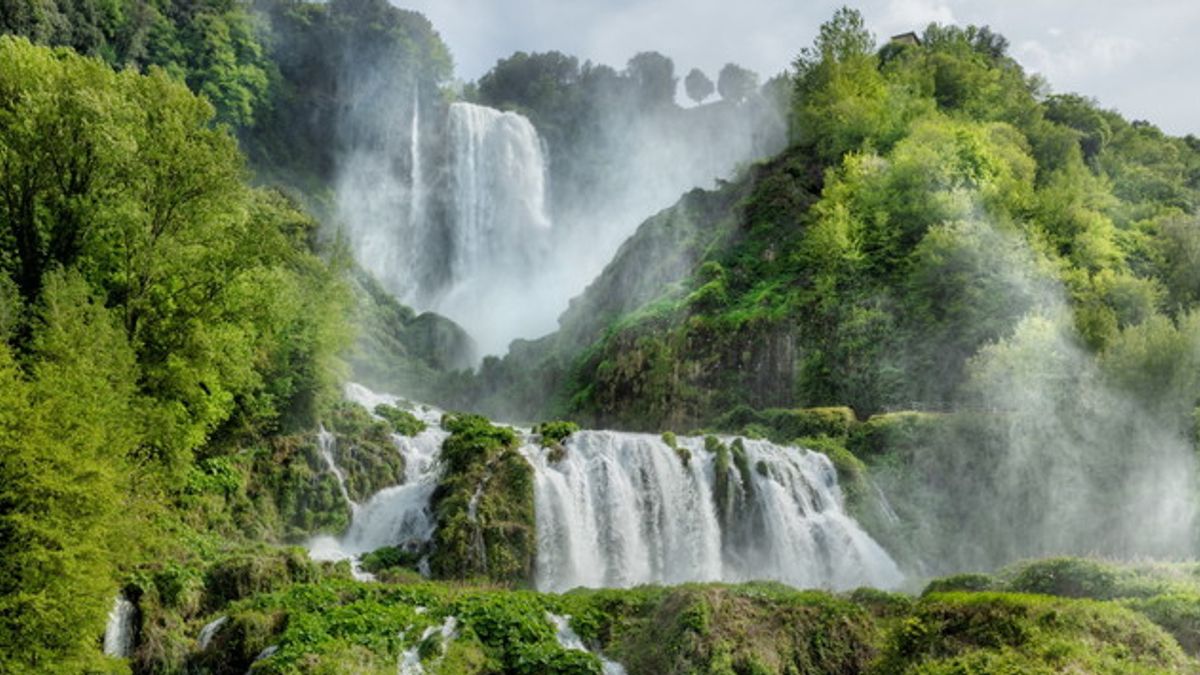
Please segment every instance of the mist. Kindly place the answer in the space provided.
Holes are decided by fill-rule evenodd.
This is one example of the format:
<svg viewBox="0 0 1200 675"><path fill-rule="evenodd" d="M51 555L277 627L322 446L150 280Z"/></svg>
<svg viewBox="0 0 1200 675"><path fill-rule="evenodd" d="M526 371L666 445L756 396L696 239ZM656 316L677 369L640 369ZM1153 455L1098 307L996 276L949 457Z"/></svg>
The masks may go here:
<svg viewBox="0 0 1200 675"><path fill-rule="evenodd" d="M345 103L339 108L335 209L356 259L405 305L445 315L466 329L480 348L471 358L504 353L512 339L537 337L556 330L558 316L599 272L643 220L676 202L685 191L734 177L742 166L780 150L786 142L786 124L780 104L758 92L740 101L723 100L690 108L679 107L672 98L649 105L638 97L633 73L587 64L587 72L605 79L587 90L587 117L569 135L551 127L552 139L537 127L538 116L465 101L450 102L445 90L416 72L380 71L346 53Z"/></svg>
<svg viewBox="0 0 1200 675"><path fill-rule="evenodd" d="M1131 390L1121 370L1143 370L1144 363L1118 363L1122 350L1144 338L1136 333L1157 328L1166 332L1191 359L1173 365L1182 373L1193 372L1197 334L1182 321L1178 329L1161 316L1159 325L1128 325L1114 344L1098 355L1081 343L1066 289L1054 278L1048 261L1015 233L993 225L981 214L967 230L981 231L993 254L975 261L1001 282L990 289L1008 296L997 304L1021 308L1006 335L980 349L967 363L967 377L947 413L920 414L908 420L913 435L896 456L874 465L872 474L899 515L899 525L885 537L918 575L992 570L1021 559L1058 555L1088 555L1119 559L1184 559L1194 556L1197 503L1195 480L1197 474L1189 412L1170 395L1191 385L1163 380L1157 383L1164 393L1157 403Z"/></svg>

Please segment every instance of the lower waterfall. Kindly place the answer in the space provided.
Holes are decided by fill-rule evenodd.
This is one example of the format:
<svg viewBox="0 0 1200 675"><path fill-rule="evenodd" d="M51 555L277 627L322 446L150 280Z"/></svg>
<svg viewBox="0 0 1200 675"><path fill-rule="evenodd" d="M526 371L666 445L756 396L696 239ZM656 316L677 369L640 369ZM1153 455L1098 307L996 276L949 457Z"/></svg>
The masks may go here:
<svg viewBox="0 0 1200 675"><path fill-rule="evenodd" d="M134 634L133 624L136 608L122 593L117 596L109 613L103 640L103 651L106 655L123 658L128 658L132 650Z"/></svg>
<svg viewBox="0 0 1200 675"><path fill-rule="evenodd" d="M560 454L542 447L536 436L523 431L520 451L533 468L538 546L534 584L541 591L563 591L578 587L629 587L646 583L671 584L698 581L774 580L803 588L851 589L858 586L897 587L904 578L893 559L846 513L834 466L824 454L765 441L733 438L679 437L672 446L655 435L607 431L579 431L568 437ZM447 433L439 427L439 411L426 408L422 413L430 428L413 438L394 436L396 447L406 457L406 482L380 491L355 511L349 530L340 538L318 537L309 544L312 557L320 559L349 559L385 546L404 546L416 551L433 537L435 525L429 503L440 472L440 450ZM359 385L349 385L347 396L367 408L396 399L371 393Z"/></svg>
<svg viewBox="0 0 1200 675"><path fill-rule="evenodd" d="M862 585L893 587L903 579L893 559L844 511L834 465L822 454L762 441L723 439L724 443L737 443L741 469L726 461L724 478L718 480L718 453L706 450L703 438L678 438L678 452L654 435L586 430L572 435L566 445L566 457L553 463L546 452L527 446L525 450L536 471L538 546L536 585L540 590L561 591L576 587L626 587L649 583L672 584L694 581L739 581L771 579L799 587L846 589Z"/></svg>

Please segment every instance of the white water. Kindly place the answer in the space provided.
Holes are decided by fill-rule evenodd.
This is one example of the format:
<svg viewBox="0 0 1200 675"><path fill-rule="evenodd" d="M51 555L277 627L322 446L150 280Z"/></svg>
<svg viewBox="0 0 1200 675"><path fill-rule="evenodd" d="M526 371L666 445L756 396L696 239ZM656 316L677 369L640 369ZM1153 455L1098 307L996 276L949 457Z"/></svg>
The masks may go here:
<svg viewBox="0 0 1200 675"><path fill-rule="evenodd" d="M201 630L198 639L198 647L200 651L205 651L220 628L228 622L228 616L222 616L205 625Z"/></svg>
<svg viewBox="0 0 1200 675"><path fill-rule="evenodd" d="M341 494L353 512L357 510L358 506L351 498L346 487L346 483L344 474L334 459L333 452L336 446L336 440L333 434L322 426L318 430L318 440L320 453L330 471L335 477Z"/></svg>
<svg viewBox="0 0 1200 675"><path fill-rule="evenodd" d="M548 612L547 617L556 628L556 637L560 645L567 649L590 652L579 636L570 628L569 621L570 617L553 614ZM599 654L595 654L601 663L604 675L627 675L624 667L618 663L610 660Z"/></svg>
<svg viewBox="0 0 1200 675"><path fill-rule="evenodd" d="M409 141L410 151L410 181L409 224L423 223L425 191L421 147L420 101L419 88L414 87L413 96L413 105L410 137Z"/></svg>
<svg viewBox="0 0 1200 675"><path fill-rule="evenodd" d="M607 431L580 431L567 438L565 457L554 463L535 437L526 434L521 451L534 469L538 549L534 584L542 591L563 591L576 587L626 587L647 583L674 584L692 581L776 580L798 587L842 590L864 585L885 588L897 587L904 578L891 557L845 512L835 468L821 453L754 440L743 440L747 467L747 483L732 460L726 475L728 514L722 519L717 506L716 455L705 449L702 437L679 437L676 444L692 454L687 465L659 436ZM406 462L405 483L380 491L355 512L350 528L341 538L317 537L309 544L311 557L323 560L350 559L381 547L401 545L417 551L431 540L435 525L429 502L439 475L440 448L448 433L439 427L440 411L422 407L417 413L429 427L414 438L393 437ZM354 384L347 386L346 396L372 410L377 404L399 402Z"/></svg>
<svg viewBox="0 0 1200 675"><path fill-rule="evenodd" d="M536 469L536 508L539 539L536 584L540 590L561 591L576 587L626 587L647 583L674 584L691 581L740 581L771 578L798 587L845 589L861 586L895 587L903 577L888 554L845 513L834 467L825 455L761 441L743 441L749 465L749 485L744 485L736 467L729 468L731 514L722 528L715 501L715 455L704 449L703 438L678 438L678 444L692 452L688 466L657 436L588 430L570 436L565 459L553 464L541 448L527 445L524 451Z"/></svg>
<svg viewBox="0 0 1200 675"><path fill-rule="evenodd" d="M457 618L453 616L448 616L441 626L429 626L423 632L419 640L401 654L398 669L399 675L421 675L425 672L420 661L420 647L430 637L436 633L440 633L440 640L443 650L446 643L456 637L457 623Z"/></svg>
<svg viewBox="0 0 1200 675"><path fill-rule="evenodd" d="M440 426L441 411L419 405L412 413L427 424L426 430L413 437L393 435L392 440L405 462L405 478L402 484L381 490L354 511L350 528L340 537L320 536L308 542L310 557L319 560L345 560L387 546L404 546L414 549L429 541L433 534L434 522L430 508L430 500L438 478L438 462L442 442L448 435ZM372 411L380 403L403 406L404 402L394 397L374 393L359 385L351 384L346 387L346 397Z"/></svg>
<svg viewBox="0 0 1200 675"><path fill-rule="evenodd" d="M109 613L103 640L103 650L106 655L122 658L128 658L132 650L133 632L133 622L135 607L123 594L118 594Z"/></svg>
<svg viewBox="0 0 1200 675"><path fill-rule="evenodd" d="M529 297L540 290L535 282L538 263L549 258L551 223L546 211L546 163L540 137L529 120L518 114L460 102L449 107L448 134L450 157L449 210L452 224L449 230L448 282L445 293L434 301L431 308L458 322L475 338L484 353L502 353L509 339L525 325L540 318L545 309ZM552 329L553 323L539 328Z"/></svg>

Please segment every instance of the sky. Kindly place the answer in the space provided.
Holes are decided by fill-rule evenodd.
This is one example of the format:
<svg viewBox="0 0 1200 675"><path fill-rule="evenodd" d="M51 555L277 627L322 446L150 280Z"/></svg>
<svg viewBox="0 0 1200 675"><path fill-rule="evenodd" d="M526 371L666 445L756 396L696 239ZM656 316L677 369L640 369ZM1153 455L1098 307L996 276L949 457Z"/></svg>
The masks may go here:
<svg viewBox="0 0 1200 675"><path fill-rule="evenodd" d="M1075 92L1091 97L1133 119L1147 119L1172 134L1200 133L1200 0L1100 0L1089 2L1054 0L864 0L856 3L826 0L391 0L397 5L425 13L448 44L455 58L457 77L473 81L514 51L558 51L619 68L637 51L654 50L673 58L679 76L698 66L714 79L722 64L732 61L758 72L764 79L785 69L800 49L811 44L818 27L843 3L860 9L877 40L912 30L920 32L929 22L986 25L1010 39L1010 51L1029 71L1043 74L1054 92Z"/></svg>

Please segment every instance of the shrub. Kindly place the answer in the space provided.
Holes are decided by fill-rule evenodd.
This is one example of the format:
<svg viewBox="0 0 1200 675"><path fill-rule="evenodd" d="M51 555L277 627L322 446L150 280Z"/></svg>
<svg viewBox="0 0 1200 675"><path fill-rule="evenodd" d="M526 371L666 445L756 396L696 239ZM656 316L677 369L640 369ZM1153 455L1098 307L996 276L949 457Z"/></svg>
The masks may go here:
<svg viewBox="0 0 1200 675"><path fill-rule="evenodd" d="M391 405L382 404L375 406L374 413L388 422L394 433L411 437L425 431L427 425L410 412L403 410Z"/></svg>

